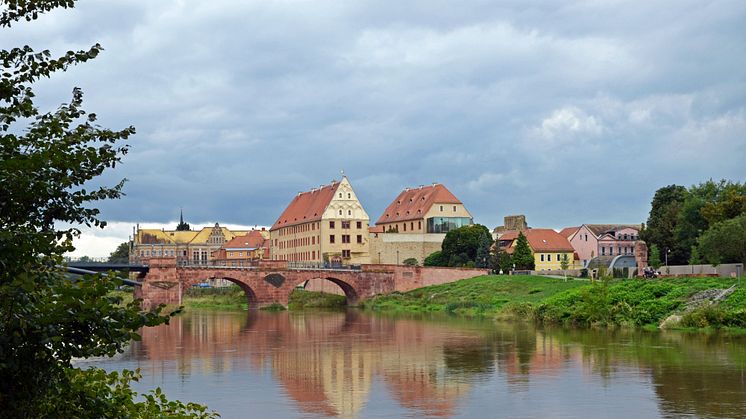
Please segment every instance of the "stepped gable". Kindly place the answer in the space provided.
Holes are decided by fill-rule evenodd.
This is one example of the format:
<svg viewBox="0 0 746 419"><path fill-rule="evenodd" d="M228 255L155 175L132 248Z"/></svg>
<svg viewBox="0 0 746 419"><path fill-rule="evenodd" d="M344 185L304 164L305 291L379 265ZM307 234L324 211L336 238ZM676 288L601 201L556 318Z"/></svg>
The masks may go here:
<svg viewBox="0 0 746 419"><path fill-rule="evenodd" d="M320 221L324 212L333 198L341 182L336 181L331 184L296 195L291 202L270 229L273 230L290 226L301 224L312 221Z"/></svg>
<svg viewBox="0 0 746 419"><path fill-rule="evenodd" d="M578 231L580 227L567 227L562 229L559 233L560 234L568 239L576 232Z"/></svg>
<svg viewBox="0 0 746 419"><path fill-rule="evenodd" d="M434 204L462 204L462 202L451 193L443 184L436 184L414 188L405 188L390 205L386 209L376 223L379 224L403 221L422 219Z"/></svg>
<svg viewBox="0 0 746 419"><path fill-rule="evenodd" d="M584 224L589 229L598 237L609 232L613 232L627 228L631 228L639 231L642 227L638 224Z"/></svg>

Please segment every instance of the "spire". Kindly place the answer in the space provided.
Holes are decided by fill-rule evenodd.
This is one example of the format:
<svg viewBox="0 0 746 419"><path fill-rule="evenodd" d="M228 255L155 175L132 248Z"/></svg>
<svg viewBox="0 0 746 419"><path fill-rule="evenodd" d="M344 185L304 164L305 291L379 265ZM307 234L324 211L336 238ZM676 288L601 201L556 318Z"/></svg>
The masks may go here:
<svg viewBox="0 0 746 419"><path fill-rule="evenodd" d="M183 215L183 208L180 208L180 221L176 228L176 231L186 231L190 230L190 226L189 224L184 222Z"/></svg>

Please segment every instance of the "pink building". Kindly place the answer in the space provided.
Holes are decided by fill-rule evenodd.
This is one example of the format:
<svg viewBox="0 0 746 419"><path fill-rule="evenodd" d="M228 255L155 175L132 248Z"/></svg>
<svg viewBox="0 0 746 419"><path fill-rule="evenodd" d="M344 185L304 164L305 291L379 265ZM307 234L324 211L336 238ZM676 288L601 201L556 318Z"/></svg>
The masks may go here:
<svg viewBox="0 0 746 419"><path fill-rule="evenodd" d="M564 229L559 233L567 237L578 256L583 266L587 266L588 262L592 259L599 256L611 259L619 255L629 255L634 256L635 245L639 239L639 232L642 226L638 225L606 224L584 224L579 227L569 227Z"/></svg>

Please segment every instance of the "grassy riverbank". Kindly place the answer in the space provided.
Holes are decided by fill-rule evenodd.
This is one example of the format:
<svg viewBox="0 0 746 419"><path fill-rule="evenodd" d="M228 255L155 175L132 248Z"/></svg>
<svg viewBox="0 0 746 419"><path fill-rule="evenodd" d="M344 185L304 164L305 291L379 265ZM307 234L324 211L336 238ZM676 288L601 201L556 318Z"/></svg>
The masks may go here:
<svg viewBox="0 0 746 419"><path fill-rule="evenodd" d="M248 310L248 304L246 296L242 289L237 286L230 286L222 288L194 288L189 290L184 294L183 303L185 308L241 310ZM346 300L344 296L318 292L310 292L298 289L291 294L288 308L292 310L312 309L337 309L346 307Z"/></svg>
<svg viewBox="0 0 746 419"><path fill-rule="evenodd" d="M505 307L526 303L537 303L558 293L587 285L587 281L579 281L556 279L537 276L498 276L490 275L472 278L446 284L422 288L404 293L395 293L366 300L361 304L364 308L385 311L418 312L446 312L467 315L498 315Z"/></svg>
<svg viewBox="0 0 746 419"><path fill-rule="evenodd" d="M622 280L592 283L588 281L556 279L532 276L496 276L490 275L473 278L448 284L423 288L408 292L376 297L363 302L364 307L372 310L410 312L447 312L461 314L527 319L545 323L585 326L627 326L631 327L656 326L671 314L682 314L677 327L690 328L746 327L746 291L742 288L736 288L735 292L717 306L709 306L687 311L687 302L691 296L700 291L711 289L726 289L737 280L721 278L695 278L644 280Z"/></svg>

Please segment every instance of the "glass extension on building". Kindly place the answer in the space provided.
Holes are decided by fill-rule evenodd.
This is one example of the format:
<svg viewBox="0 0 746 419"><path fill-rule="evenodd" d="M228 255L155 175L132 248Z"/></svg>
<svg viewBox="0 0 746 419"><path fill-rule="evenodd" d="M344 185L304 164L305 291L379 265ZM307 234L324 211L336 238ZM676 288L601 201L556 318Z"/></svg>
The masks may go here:
<svg viewBox="0 0 746 419"><path fill-rule="evenodd" d="M465 226L473 224L472 218L466 217L433 217L427 219L427 233L446 233L452 230Z"/></svg>

